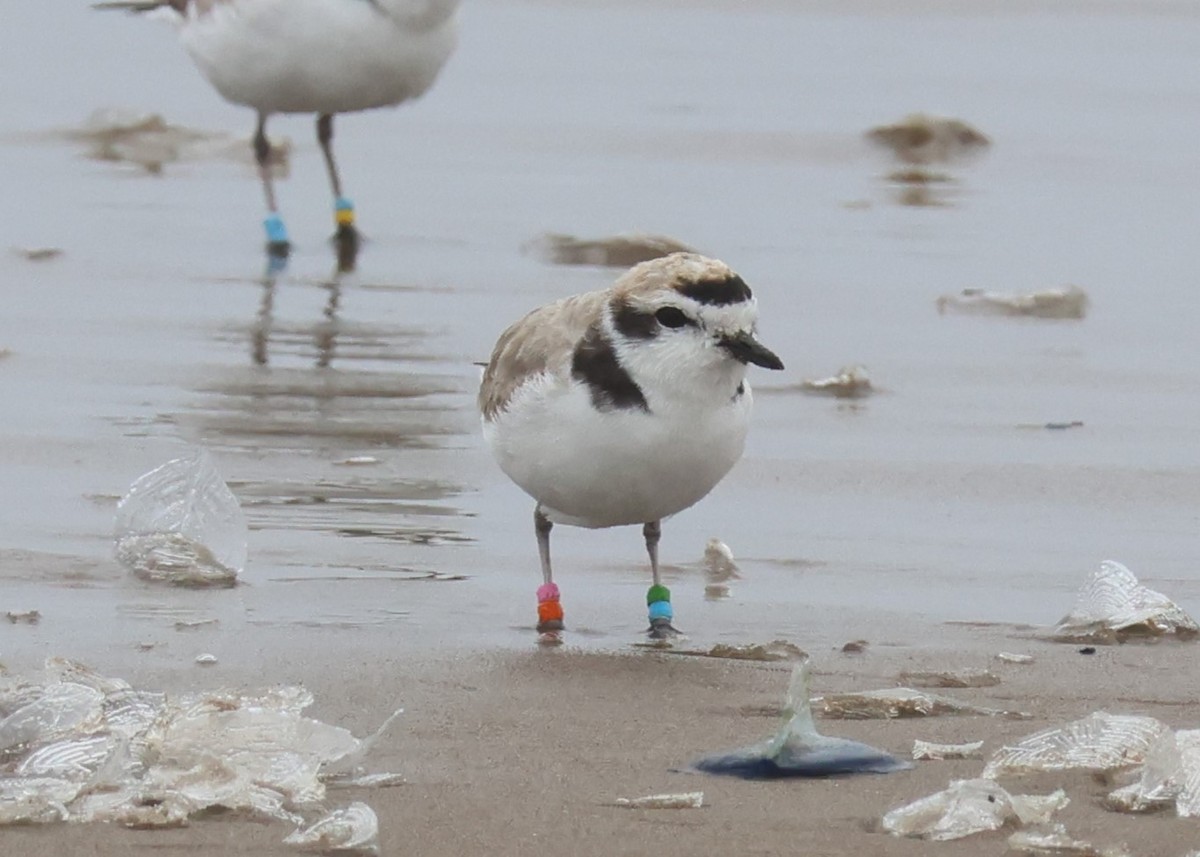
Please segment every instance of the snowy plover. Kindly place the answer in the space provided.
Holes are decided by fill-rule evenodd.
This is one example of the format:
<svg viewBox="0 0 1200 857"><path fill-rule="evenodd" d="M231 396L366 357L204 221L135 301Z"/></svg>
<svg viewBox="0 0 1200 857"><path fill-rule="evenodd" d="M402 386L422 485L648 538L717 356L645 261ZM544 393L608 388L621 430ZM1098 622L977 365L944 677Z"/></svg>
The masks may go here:
<svg viewBox="0 0 1200 857"><path fill-rule="evenodd" d="M745 379L747 363L782 370L782 361L754 337L757 305L746 282L722 262L689 253L678 253L634 266L609 289L568 297L529 313L501 334L486 370L478 398L485 438L503 471L536 501L534 520L544 580L538 591L540 632L555 632L563 628L559 591L552 578L548 541L553 522L593 528L641 524L654 579L647 597L652 636L672 634L670 595L660 578L657 552L661 520L691 506L710 492L742 455L751 409L751 390Z"/></svg>
<svg viewBox="0 0 1200 857"><path fill-rule="evenodd" d="M317 113L316 129L335 198L335 219L341 239L355 239L353 203L343 195L332 151L333 115L396 105L419 96L428 90L456 45L456 0L113 0L95 6L143 12L162 10L177 24L180 39L202 73L226 100L258 111L258 122L253 144L269 212L265 224L270 250L282 254L288 250L287 231L277 209L269 168L270 146L265 133L266 118L273 113Z"/></svg>

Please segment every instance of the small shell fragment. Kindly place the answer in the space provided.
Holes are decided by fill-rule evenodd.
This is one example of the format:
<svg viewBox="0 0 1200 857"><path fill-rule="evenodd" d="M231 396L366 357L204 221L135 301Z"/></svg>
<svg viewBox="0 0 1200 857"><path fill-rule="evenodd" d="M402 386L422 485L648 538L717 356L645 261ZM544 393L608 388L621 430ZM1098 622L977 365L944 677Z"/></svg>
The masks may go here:
<svg viewBox="0 0 1200 857"><path fill-rule="evenodd" d="M945 760L982 759L982 753L983 741L979 741L959 744L941 744L915 739L911 758L915 760Z"/></svg>
<svg viewBox="0 0 1200 857"><path fill-rule="evenodd" d="M829 396L837 398L850 399L862 398L871 395L875 390L865 367L857 365L843 367L836 375L819 379L804 379L800 385L801 391L811 395Z"/></svg>
<svg viewBox="0 0 1200 857"><path fill-rule="evenodd" d="M659 794L636 798L619 798L614 802L616 806L634 809L697 809L703 807L704 792L687 792L689 793L665 794Z"/></svg>
<svg viewBox="0 0 1200 857"><path fill-rule="evenodd" d="M209 666L216 665L218 661L217 657L210 653L203 653L196 656L195 663L201 666Z"/></svg>
<svg viewBox="0 0 1200 857"><path fill-rule="evenodd" d="M1034 658L1030 655L1007 652L998 652L995 657L998 660L1006 663L1019 664L1030 664L1034 662Z"/></svg>

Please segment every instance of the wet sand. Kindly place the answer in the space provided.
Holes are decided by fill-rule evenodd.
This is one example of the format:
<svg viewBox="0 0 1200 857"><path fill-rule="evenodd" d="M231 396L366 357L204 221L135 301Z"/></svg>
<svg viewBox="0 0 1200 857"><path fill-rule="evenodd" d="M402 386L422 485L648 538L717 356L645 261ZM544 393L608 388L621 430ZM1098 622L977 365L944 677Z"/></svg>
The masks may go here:
<svg viewBox="0 0 1200 857"><path fill-rule="evenodd" d="M886 686L902 668L982 666L1000 649L1035 653L1033 667L1001 667L1002 685L954 695L1034 713L1026 723L974 718L825 724L826 730L906 754L913 739L1001 741L1098 710L1154 714L1175 727L1195 726L1196 674L1186 645L1104 647L1093 657L1030 637L1066 614L1085 575L1107 556L1200 615L1195 533L1200 491L1194 428L1200 421L1193 315L1197 219L1185 183L1200 170L1194 139L1196 10L1178 3L904 4L663 4L467 3L461 48L424 102L339 122L339 158L368 240L352 274L336 273L325 178L309 121L280 119L271 130L292 140L291 175L278 189L298 249L283 275L266 274L260 247L260 193L250 168L223 158L144 168L90 160L54 134L108 105L162 114L169 123L242 137L253 119L210 92L165 28L63 5L13 0L0 51L8 105L0 118L0 159L14 213L0 253L0 567L4 611L39 610L38 625L0 623L0 661L16 672L65 655L150 689L305 683L317 696L314 714L365 735L399 704L408 710L371 765L408 774L412 785L361 794L380 814L383 853L524 853L539 846L581 853L1003 854L1002 835L929 845L876 833L879 814L979 771L980 762L925 763L906 775L759 785L669 772L700 754L756 742L775 724L743 710L778 704L787 681L784 668L641 652L646 574L638 532L555 530L555 556L571 635L564 650L542 652L532 643L537 565L528 501L496 470L478 438L473 403L478 368L503 326L538 303L612 282L616 270L548 265L519 249L539 234L661 233L729 261L754 287L764 313L761 336L788 364L787 378L755 378L756 413L746 458L709 499L665 524L662 549L680 623L694 647L788 639L815 655L816 691ZM111 558L114 505L135 477L199 443L211 451L250 519L249 562L237 589L211 592L165 590L134 579ZM863 131L918 110L962 117L994 141L977 163L953 167L944 206L898 205L889 162L863 142ZM217 818L162 832L56 827L0 830L6 853L281 852L285 828ZM1198 843L1183 820L1107 814L1087 778L1067 778L1069 832L1100 844L1128 841L1134 854L1179 857ZM970 288L1025 293L1072 283L1087 289L1091 305L1083 321L939 316L936 298ZM803 396L798 383L862 363L882 392L854 403ZM699 559L711 535L730 543L743 572L726 600L706 601ZM697 788L711 806L699 811L634 812L609 806L614 798ZM6 247L63 250L37 262ZM871 642L860 658L837 653L845 641ZM1069 432L1020 428L1077 421Z"/></svg>
<svg viewBox="0 0 1200 857"><path fill-rule="evenodd" d="M263 671L275 678L303 681L319 698L312 714L365 734L398 702L407 710L373 755L369 769L403 772L409 782L392 788L331 791L333 804L365 799L379 815L381 853L518 855L545 849L583 855L801 852L816 855L875 854L1004 854L1006 830L947 843L896 838L879 832L878 819L888 810L980 774L982 761L928 761L907 772L834 779L755 782L676 771L703 754L757 742L774 730L787 667L657 654L596 653L559 649L518 653L457 653L412 659L406 653L376 652L340 658L335 671L312 660L305 666L264 663ZM1200 690L1190 648L1178 645L1106 647L1089 657L1071 647L1029 643L997 629L957 629L958 651L871 647L865 654L815 653L815 693L891 686L900 670L988 666L1003 679L997 687L941 692L982 706L1031 709L1031 721L969 716L887 721L818 720L821 732L859 739L907 757L915 739L949 742L983 740L988 754L1005 742L1099 709L1152 715L1177 728L1191 725ZM9 854L87 853L117 854L148 847L164 855L206 853L296 853L280 843L291 827L214 816L180 830L132 831L104 825L8 828L2 834ZM1081 772L1002 779L1011 792L1044 794L1063 786L1072 802L1056 817L1073 834L1103 847L1125 842L1137 856L1180 857L1195 843L1194 819L1108 813L1098 803L1113 788ZM705 806L697 810L630 810L612 805L618 797L703 790ZM984 653L998 647L1034 654L1033 665L1000 664ZM144 680L177 683L179 675L145 675Z"/></svg>

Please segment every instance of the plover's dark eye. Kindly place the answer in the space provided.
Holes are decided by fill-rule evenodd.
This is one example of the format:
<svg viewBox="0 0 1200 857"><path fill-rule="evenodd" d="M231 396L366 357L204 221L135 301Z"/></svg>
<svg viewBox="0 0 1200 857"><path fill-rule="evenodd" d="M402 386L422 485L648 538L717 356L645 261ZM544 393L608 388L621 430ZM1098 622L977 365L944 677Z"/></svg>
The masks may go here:
<svg viewBox="0 0 1200 857"><path fill-rule="evenodd" d="M668 306L658 309L655 313L655 319L663 326L669 328L679 328L689 323L688 317L683 311L676 307Z"/></svg>

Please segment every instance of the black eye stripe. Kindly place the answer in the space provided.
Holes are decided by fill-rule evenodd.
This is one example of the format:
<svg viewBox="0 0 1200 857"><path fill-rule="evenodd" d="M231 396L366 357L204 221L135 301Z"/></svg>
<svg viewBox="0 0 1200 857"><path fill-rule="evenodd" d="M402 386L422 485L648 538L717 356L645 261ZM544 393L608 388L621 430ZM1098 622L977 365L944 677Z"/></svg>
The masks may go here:
<svg viewBox="0 0 1200 857"><path fill-rule="evenodd" d="M623 300L614 303L611 308L614 327L616 331L628 339L648 339L654 337L658 332L659 326L653 315L637 310Z"/></svg>
<svg viewBox="0 0 1200 857"><path fill-rule="evenodd" d="M734 274L726 278L701 280L680 284L675 288L678 292L706 305L725 306L751 300L753 296L752 290L739 275Z"/></svg>

